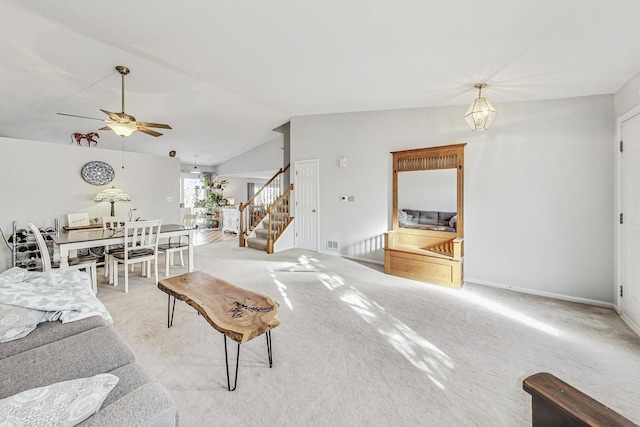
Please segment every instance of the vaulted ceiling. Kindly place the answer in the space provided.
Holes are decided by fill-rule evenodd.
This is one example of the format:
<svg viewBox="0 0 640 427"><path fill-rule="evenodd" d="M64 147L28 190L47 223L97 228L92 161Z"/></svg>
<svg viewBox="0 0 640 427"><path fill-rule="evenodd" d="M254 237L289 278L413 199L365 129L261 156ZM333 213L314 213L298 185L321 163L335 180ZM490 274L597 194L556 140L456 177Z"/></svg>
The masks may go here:
<svg viewBox="0 0 640 427"><path fill-rule="evenodd" d="M0 3L1 73L0 136L69 144L72 132L89 133L103 125L97 121L55 115L59 112L106 119L99 109L120 112L120 76L114 66L123 64L132 70L126 78L126 112L143 121L170 123L174 129L157 138L137 132L126 139L126 150L166 155L172 149L187 163L197 154L199 164L217 164L277 136L272 130L297 115L452 105L460 105L460 118L477 93L473 85L481 81L489 84L483 93L494 103L614 93L640 70L639 1L540 0L528 2L508 0L388 0L311 1L305 0L212 0L170 1L4 0ZM111 132L100 131L99 147L120 150L121 139Z"/></svg>

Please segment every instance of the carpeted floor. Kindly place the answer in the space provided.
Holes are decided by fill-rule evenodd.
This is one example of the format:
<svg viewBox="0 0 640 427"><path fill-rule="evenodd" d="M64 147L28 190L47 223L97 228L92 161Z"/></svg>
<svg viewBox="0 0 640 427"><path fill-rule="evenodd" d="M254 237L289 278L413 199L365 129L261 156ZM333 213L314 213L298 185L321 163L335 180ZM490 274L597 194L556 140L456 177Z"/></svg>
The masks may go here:
<svg viewBox="0 0 640 427"><path fill-rule="evenodd" d="M187 304L177 302L173 328L166 328L167 295L157 289L153 281L133 274L128 295L101 280L98 294L113 315L115 328L134 350L139 361L169 389L178 407L181 426L406 426L531 426L530 396L522 390L522 379L536 372L550 372L636 422L640 422L640 339L610 310L472 285L457 291L382 274L380 266L368 266L345 259L302 250L292 250L273 255L237 247L236 239L194 248L196 268L246 288L269 295L278 302L282 325L272 331L274 366L269 370L265 338L259 337L242 346L237 391L227 392L223 337ZM176 267L171 273L186 273L186 268Z"/></svg>

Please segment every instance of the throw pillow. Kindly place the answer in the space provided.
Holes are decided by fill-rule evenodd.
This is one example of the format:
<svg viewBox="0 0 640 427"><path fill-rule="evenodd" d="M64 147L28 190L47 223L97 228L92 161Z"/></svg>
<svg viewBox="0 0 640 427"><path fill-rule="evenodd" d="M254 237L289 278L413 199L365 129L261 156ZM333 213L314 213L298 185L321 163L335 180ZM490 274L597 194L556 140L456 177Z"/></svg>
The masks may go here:
<svg viewBox="0 0 640 427"><path fill-rule="evenodd" d="M4 399L0 400L0 425L9 425L13 426L30 425L74 426L86 419L99 410L108 394L118 382L119 378L111 374L100 374L93 377L72 380L56 383L46 386L24 391Z"/></svg>
<svg viewBox="0 0 640 427"><path fill-rule="evenodd" d="M398 214L398 219L399 223L404 224L408 223L409 221L408 215L407 212L400 210Z"/></svg>
<svg viewBox="0 0 640 427"><path fill-rule="evenodd" d="M457 215L454 215L449 221L449 227L454 228L454 229L457 228Z"/></svg>
<svg viewBox="0 0 640 427"><path fill-rule="evenodd" d="M0 303L0 342L5 342L25 337L27 335L36 328L39 323L42 322L46 312L17 306Z"/></svg>

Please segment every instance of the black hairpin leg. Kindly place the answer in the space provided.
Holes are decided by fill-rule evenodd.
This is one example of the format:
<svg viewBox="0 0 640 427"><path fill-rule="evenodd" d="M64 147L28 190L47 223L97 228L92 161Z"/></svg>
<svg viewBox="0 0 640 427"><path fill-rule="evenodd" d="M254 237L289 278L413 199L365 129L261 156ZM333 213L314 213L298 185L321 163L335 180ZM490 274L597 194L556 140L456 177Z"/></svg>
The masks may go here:
<svg viewBox="0 0 640 427"><path fill-rule="evenodd" d="M272 365L272 347L271 332L270 330L266 332L267 348L268 354L269 366L271 369Z"/></svg>
<svg viewBox="0 0 640 427"><path fill-rule="evenodd" d="M176 299L174 296L173 303L173 309L171 306L171 295L168 295L168 327L169 329L172 325L173 321L173 314L174 316Z"/></svg>
<svg viewBox="0 0 640 427"><path fill-rule="evenodd" d="M229 372L229 368L227 348L227 338L225 334L223 334L224 339L225 353L225 358L226 368L228 387L228 391L232 391L236 390L238 373L239 359L240 347L240 343L238 343L237 348L236 370L235 373L234 385L232 389L231 386Z"/></svg>

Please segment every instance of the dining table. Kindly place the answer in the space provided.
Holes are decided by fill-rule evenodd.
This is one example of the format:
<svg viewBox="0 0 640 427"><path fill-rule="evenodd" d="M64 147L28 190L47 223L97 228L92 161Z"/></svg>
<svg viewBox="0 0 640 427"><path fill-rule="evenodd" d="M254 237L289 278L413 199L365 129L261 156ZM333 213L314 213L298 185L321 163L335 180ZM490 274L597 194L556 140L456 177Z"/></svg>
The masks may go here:
<svg viewBox="0 0 640 427"><path fill-rule="evenodd" d="M69 266L69 254L71 250L87 249L119 244L124 244L124 229L113 230L109 229L90 229L85 231L75 231L71 233L55 233L51 235L51 239L56 245L57 251L54 250L54 260L59 261L61 269ZM194 235L195 229L186 227L178 224L162 224L159 233L159 239L179 237L188 237L188 271L193 273L194 269L193 248Z"/></svg>

